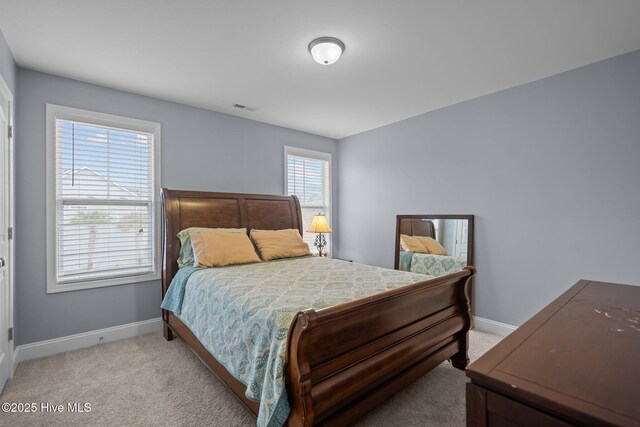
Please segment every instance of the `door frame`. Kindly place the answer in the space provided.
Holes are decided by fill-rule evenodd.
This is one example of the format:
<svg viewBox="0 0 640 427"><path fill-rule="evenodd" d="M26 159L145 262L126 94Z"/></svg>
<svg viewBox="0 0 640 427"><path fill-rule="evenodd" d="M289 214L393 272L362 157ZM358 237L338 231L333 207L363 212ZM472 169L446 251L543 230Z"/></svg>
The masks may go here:
<svg viewBox="0 0 640 427"><path fill-rule="evenodd" d="M8 328L14 328L14 310L15 294L14 271L15 237L15 178L15 139L16 131L14 123L14 97L2 75L0 75L0 91L6 98L9 102L8 115L8 125L11 126L12 134L8 139L8 189L9 187L8 201L9 205L7 226L13 229L13 236L9 240L7 269L8 281L6 300L5 304L7 320L6 324ZM12 378L15 371L14 349L15 345L15 328L13 341L9 341L7 357L9 364L9 374L8 379ZM7 331L0 331L0 336L2 340L7 338Z"/></svg>

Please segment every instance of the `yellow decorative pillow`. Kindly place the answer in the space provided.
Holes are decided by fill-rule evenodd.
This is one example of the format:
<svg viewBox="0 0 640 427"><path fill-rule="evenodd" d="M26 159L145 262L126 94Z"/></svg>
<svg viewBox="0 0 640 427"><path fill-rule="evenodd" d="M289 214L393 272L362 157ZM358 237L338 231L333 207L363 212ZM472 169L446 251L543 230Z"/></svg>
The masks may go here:
<svg viewBox="0 0 640 427"><path fill-rule="evenodd" d="M429 254L440 255L448 255L448 253L444 247L440 243L434 239L430 237L420 236L414 236L427 250Z"/></svg>
<svg viewBox="0 0 640 427"><path fill-rule="evenodd" d="M296 229L270 230L259 230L253 229L250 233L251 238L258 250L263 261L269 261L274 259L287 258L311 255L308 245L303 240L298 230Z"/></svg>
<svg viewBox="0 0 640 427"><path fill-rule="evenodd" d="M180 268L185 266L194 264L194 258L190 233L201 232L225 232L242 233L246 235L246 228L213 228L191 227L180 231L177 235L181 244L178 261L177 261Z"/></svg>
<svg viewBox="0 0 640 427"><path fill-rule="evenodd" d="M402 250L404 251L418 253L428 253L427 249L417 238L407 235L401 234L400 239L400 245Z"/></svg>
<svg viewBox="0 0 640 427"><path fill-rule="evenodd" d="M191 232L191 241L193 249L194 259L194 265L204 267L219 267L228 265L260 262L260 259L256 253L253 245L248 237L245 233L225 232L207 232Z"/></svg>

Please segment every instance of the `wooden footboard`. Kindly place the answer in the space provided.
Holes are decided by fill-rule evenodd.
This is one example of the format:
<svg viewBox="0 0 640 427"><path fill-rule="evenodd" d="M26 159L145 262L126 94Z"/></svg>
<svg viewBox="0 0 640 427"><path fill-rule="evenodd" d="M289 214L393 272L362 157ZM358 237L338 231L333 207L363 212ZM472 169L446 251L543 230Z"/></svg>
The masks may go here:
<svg viewBox="0 0 640 427"><path fill-rule="evenodd" d="M329 424L342 425L352 422L434 367L448 359L460 370L467 366L468 332L471 324L469 312L470 306L468 285L474 273L473 267L467 267L461 272L414 284L368 298L315 311L311 309L300 312L290 327L287 361L287 384L291 410L288 422L289 426L305 426Z"/></svg>

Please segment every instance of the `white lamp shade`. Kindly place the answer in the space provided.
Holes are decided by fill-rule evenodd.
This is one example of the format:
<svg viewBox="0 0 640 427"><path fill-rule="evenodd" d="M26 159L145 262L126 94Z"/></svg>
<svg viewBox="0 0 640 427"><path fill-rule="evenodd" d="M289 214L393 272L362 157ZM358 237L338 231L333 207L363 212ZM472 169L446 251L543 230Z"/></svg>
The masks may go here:
<svg viewBox="0 0 640 427"><path fill-rule="evenodd" d="M340 40L330 37L322 37L312 41L309 46L309 50L313 58L318 64L325 65L330 65L336 62L340 57L344 50L344 45Z"/></svg>
<svg viewBox="0 0 640 427"><path fill-rule="evenodd" d="M325 215L321 214L318 214L314 216L311 224L307 231L313 233L331 233L332 231L328 223Z"/></svg>

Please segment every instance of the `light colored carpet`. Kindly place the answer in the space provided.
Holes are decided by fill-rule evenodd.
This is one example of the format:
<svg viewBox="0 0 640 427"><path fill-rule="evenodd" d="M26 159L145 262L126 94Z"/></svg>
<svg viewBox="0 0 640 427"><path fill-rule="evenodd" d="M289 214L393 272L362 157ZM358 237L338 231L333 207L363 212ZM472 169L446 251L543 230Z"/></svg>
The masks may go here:
<svg viewBox="0 0 640 427"><path fill-rule="evenodd" d="M0 402L26 402L61 404L66 406L68 402L91 403L91 411L83 413L37 413L9 414L0 412L0 425L23 426L89 425L98 426L255 426L255 419L225 386L213 376L179 339L167 343L159 333L134 338L24 363L19 365L13 378L0 396ZM405 389L359 422L359 426L465 426L465 374L447 363L439 366ZM500 337L472 331L470 356L473 361L498 342Z"/></svg>

